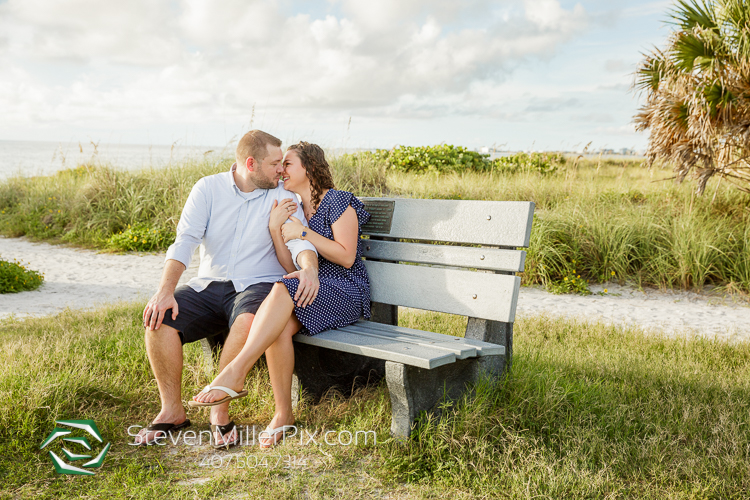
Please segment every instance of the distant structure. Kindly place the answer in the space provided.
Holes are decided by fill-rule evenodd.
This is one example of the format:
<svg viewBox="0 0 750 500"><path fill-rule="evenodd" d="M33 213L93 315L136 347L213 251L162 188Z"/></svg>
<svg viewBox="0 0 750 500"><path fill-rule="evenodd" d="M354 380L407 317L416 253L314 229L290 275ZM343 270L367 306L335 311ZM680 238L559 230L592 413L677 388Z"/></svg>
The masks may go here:
<svg viewBox="0 0 750 500"><path fill-rule="evenodd" d="M589 150L582 152L586 157L597 156L634 156L639 157L644 155L644 151L638 151L632 148L622 148L618 149L608 148L601 148L598 150ZM544 152L544 151L531 150L517 151L504 150L494 147L483 146L471 150L479 153L489 155L490 160L500 157L512 155L521 152L527 153ZM560 153L571 156L581 154L581 151L554 151Z"/></svg>

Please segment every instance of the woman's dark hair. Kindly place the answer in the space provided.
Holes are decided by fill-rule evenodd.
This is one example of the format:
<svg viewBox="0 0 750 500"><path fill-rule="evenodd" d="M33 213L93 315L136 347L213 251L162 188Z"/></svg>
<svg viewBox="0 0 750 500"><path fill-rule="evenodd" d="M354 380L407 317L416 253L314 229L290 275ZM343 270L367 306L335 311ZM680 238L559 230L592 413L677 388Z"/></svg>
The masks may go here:
<svg viewBox="0 0 750 500"><path fill-rule="evenodd" d="M293 150L298 155L305 170L311 185L312 210L316 211L321 199L321 194L326 189L331 189L335 188L330 168L325 158L324 150L317 145L302 141L298 142L300 143L289 146L287 150Z"/></svg>

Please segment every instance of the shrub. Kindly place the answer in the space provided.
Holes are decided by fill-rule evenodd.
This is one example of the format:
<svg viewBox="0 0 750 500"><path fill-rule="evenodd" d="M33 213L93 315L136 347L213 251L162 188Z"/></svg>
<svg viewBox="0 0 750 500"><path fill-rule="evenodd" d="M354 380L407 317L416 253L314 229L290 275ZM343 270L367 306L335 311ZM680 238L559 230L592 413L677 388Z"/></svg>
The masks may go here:
<svg viewBox="0 0 750 500"><path fill-rule="evenodd" d="M44 279L43 274L25 267L22 262L15 260L12 262L0 259L0 294L34 290L38 288L42 285Z"/></svg>
<svg viewBox="0 0 750 500"><path fill-rule="evenodd" d="M492 160L491 165L492 170L504 173L508 173L535 172L544 175L555 174L567 161L564 155L559 153L518 153L512 155L500 157Z"/></svg>
<svg viewBox="0 0 750 500"><path fill-rule="evenodd" d="M419 147L397 146L388 152L386 163L390 169L408 172L438 172L472 170L487 170L489 165L486 159L487 155L467 150L465 147L449 145ZM384 156L382 152L378 155Z"/></svg>
<svg viewBox="0 0 750 500"><path fill-rule="evenodd" d="M142 224L137 224L131 227L129 224L125 230L111 236L108 242L111 248L128 251L155 251L165 249L174 241L175 233L167 229L155 228Z"/></svg>

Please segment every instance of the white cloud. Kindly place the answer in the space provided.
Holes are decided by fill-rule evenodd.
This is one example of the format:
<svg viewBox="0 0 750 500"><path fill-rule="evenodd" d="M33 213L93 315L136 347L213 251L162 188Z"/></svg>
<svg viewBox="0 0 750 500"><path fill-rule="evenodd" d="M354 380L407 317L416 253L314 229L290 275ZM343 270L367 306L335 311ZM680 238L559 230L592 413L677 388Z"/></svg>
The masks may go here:
<svg viewBox="0 0 750 500"><path fill-rule="evenodd" d="M440 117L457 111L478 112L492 104L488 96L501 94L499 87L513 67L530 57L546 57L585 28L589 17L581 5L565 10L557 0L456 1L438 0L334 1L330 13L315 17L305 14L284 15L279 1L228 0L218 3L207 0L130 0L126 2L10 0L0 6L0 61L6 68L0 76L0 101L8 123L151 123L159 121L194 123L248 115L254 104L261 103L271 109L356 111L364 114L397 113ZM63 68L67 78L49 78L52 68ZM478 94L479 89L494 89L488 94Z"/></svg>

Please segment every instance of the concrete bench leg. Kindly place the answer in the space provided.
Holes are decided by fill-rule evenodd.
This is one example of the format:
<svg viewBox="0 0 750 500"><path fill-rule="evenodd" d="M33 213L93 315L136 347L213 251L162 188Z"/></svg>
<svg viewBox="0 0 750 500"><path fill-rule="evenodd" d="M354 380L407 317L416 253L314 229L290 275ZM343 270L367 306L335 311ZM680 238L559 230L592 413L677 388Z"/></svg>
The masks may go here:
<svg viewBox="0 0 750 500"><path fill-rule="evenodd" d="M513 323L508 323L470 317L469 316L465 333L465 338L479 340L495 344L502 345L505 347L505 370L510 370L512 362L513 342Z"/></svg>
<svg viewBox="0 0 750 500"><path fill-rule="evenodd" d="M504 356L484 356L484 357L459 360L454 363L431 369L420 368L390 361L386 362L386 378L392 405L392 417L391 434L398 438L406 438L410 435L414 423L422 411L436 413L438 404L445 399L456 401L475 383L483 376L497 378L502 374L505 363Z"/></svg>

